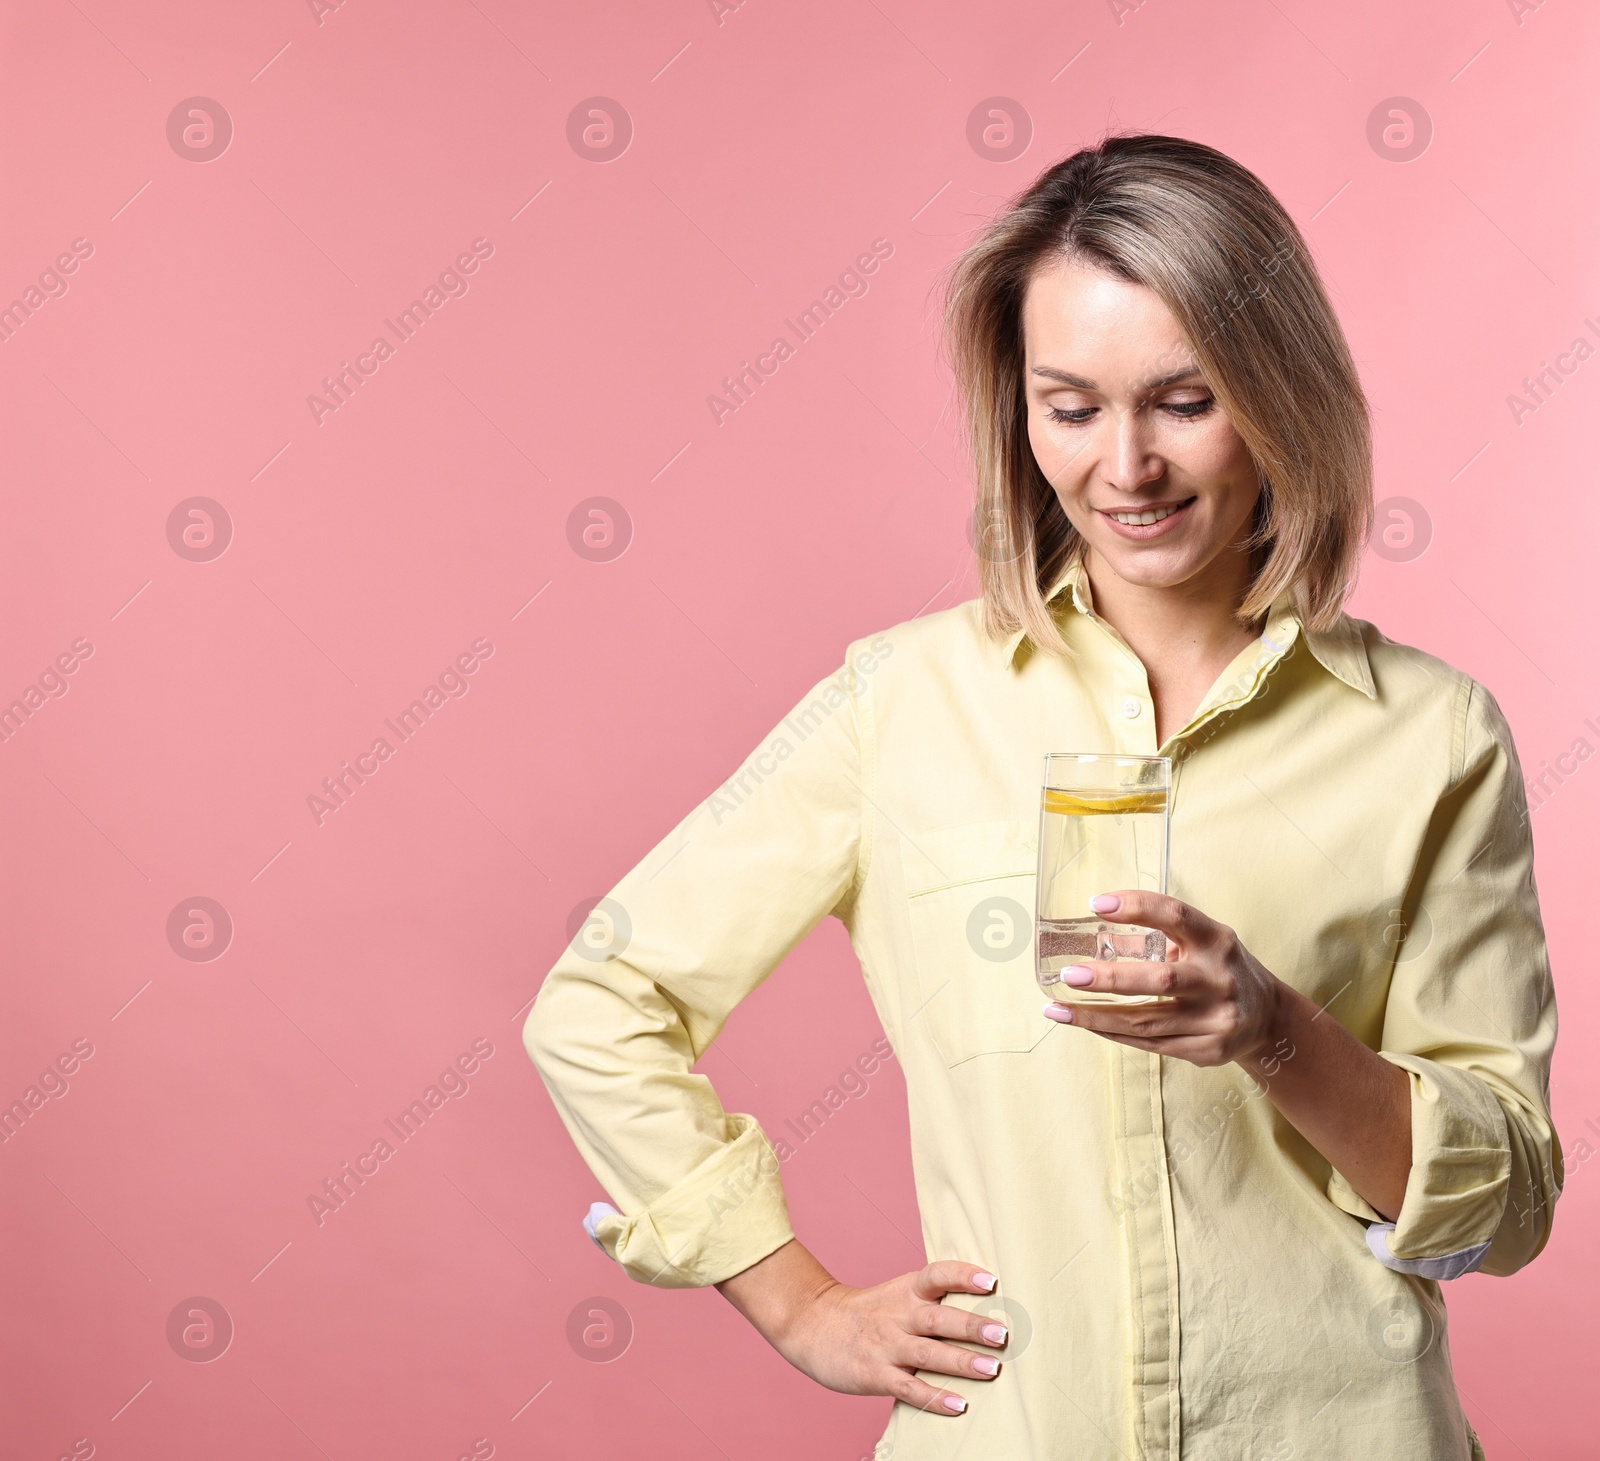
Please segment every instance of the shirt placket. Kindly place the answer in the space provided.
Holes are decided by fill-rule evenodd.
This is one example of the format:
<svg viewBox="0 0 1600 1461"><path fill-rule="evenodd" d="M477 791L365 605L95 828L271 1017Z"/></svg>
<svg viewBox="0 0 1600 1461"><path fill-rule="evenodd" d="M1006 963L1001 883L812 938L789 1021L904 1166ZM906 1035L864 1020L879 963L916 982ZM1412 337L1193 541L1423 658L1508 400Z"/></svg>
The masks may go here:
<svg viewBox="0 0 1600 1461"><path fill-rule="evenodd" d="M1160 1056L1108 1042L1114 1146L1118 1166L1112 1191L1137 1195L1122 1207L1121 1234L1127 1280L1129 1416L1131 1455L1138 1458L1177 1458L1179 1445L1179 1325L1176 1250L1166 1158ZM1105 715L1118 752L1149 757L1158 753L1153 699L1144 667L1115 630L1090 614L1115 647Z"/></svg>
<svg viewBox="0 0 1600 1461"><path fill-rule="evenodd" d="M1128 1286L1128 1367L1131 1455L1175 1461L1181 1448L1180 1320L1175 1221L1165 1136L1161 1056L1111 1044L1112 1115L1118 1164L1113 1191L1139 1195L1122 1210L1121 1229ZM1107 635L1117 651L1107 714L1118 750L1129 755L1158 755L1154 709L1145 668L1116 631L1090 612L1087 616ZM1234 679L1203 700L1191 722L1159 749L1173 757L1174 794L1181 761L1192 750L1191 736L1205 726L1215 733L1218 721L1257 695L1264 677L1296 636L1293 625L1274 620Z"/></svg>

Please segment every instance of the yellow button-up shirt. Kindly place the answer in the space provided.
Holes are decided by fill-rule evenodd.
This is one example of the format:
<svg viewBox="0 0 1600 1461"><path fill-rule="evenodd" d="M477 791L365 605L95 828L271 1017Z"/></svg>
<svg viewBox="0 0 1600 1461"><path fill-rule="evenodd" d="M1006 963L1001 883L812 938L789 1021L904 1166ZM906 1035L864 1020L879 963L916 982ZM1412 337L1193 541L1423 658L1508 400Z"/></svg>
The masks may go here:
<svg viewBox="0 0 1600 1461"><path fill-rule="evenodd" d="M1219 1461L1481 1456L1453 1386L1439 1279L1470 1268L1507 1275L1545 1244L1562 1171L1547 1098L1556 1013L1537 901L1523 785L1506 721L1482 685L1354 619L1311 633L1283 600L1181 729L1159 748L1146 671L1115 630L1094 613L1086 575L1072 567L1048 596L1074 658L987 636L975 601L851 644L843 668L808 694L733 774L610 892L550 973L528 1018L524 1039L575 1142L620 1211L597 1203L584 1226L631 1276L661 1286L708 1285L739 1272L791 1239L777 1153L752 1117L727 1112L695 1065L735 1008L826 913L844 922L907 1085L914 1171L928 1259L962 1258L1001 1276L996 1296L945 1300L1004 1317L1012 1335L995 1381L926 1377L968 1397L968 1413L954 1421L895 1404L879 1458L1189 1458ZM1202 1069L1043 1019L1030 942L1043 755L1052 750L1171 756L1170 892L1233 928L1257 958L1410 1076L1413 1163L1398 1222L1387 1226L1236 1065ZM1024 921L1019 937L995 938L1007 915Z"/></svg>

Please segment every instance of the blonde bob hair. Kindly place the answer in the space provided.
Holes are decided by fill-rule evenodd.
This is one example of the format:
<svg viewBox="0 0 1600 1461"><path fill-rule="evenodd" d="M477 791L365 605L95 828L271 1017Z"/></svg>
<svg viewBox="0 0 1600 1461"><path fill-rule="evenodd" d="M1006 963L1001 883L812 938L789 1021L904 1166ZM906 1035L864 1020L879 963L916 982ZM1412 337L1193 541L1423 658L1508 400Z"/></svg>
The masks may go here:
<svg viewBox="0 0 1600 1461"><path fill-rule="evenodd" d="M1237 614L1245 623L1255 622L1286 589L1307 627L1326 630L1338 617L1373 517L1369 410L1343 333L1297 226L1261 181L1223 153L1190 140L1149 134L1113 136L1048 168L950 267L944 326L975 468L974 529L987 631L999 638L1023 628L1039 647L1063 655L1068 650L1043 595L1084 546L1029 447L1024 381L1023 300L1034 270L1043 261L1066 257L1151 289L1173 313L1209 386L1254 458L1262 483L1251 536L1253 579Z"/></svg>

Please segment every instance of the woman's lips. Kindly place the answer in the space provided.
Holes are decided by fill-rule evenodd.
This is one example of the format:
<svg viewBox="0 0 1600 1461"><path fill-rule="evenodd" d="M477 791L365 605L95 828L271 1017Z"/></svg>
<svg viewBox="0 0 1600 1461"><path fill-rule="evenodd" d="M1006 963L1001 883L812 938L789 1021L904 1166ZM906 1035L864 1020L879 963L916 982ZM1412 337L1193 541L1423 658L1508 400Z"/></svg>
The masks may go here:
<svg viewBox="0 0 1600 1461"><path fill-rule="evenodd" d="M1133 541L1147 541L1171 531L1184 520L1197 499L1193 496L1179 504L1152 504L1146 507L1109 510L1097 509L1115 534ZM1112 515L1114 510L1130 517L1135 514L1166 513L1158 521L1147 523L1124 523Z"/></svg>

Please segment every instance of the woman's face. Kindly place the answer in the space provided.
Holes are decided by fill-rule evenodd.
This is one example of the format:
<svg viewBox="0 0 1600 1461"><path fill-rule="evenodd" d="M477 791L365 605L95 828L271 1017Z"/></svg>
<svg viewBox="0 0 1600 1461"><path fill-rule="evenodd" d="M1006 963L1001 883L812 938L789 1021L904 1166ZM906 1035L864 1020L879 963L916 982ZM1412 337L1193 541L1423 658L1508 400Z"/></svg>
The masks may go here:
<svg viewBox="0 0 1600 1461"><path fill-rule="evenodd" d="M1243 553L1221 556L1247 539L1260 489L1258 475L1245 444L1207 386L1175 317L1151 290L1073 262L1055 259L1037 267L1024 299L1025 385L1031 448L1071 522L1103 564L1124 581L1156 589L1189 583L1214 564L1232 585L1247 567Z"/></svg>

